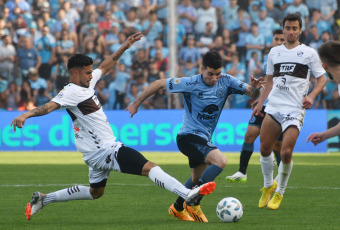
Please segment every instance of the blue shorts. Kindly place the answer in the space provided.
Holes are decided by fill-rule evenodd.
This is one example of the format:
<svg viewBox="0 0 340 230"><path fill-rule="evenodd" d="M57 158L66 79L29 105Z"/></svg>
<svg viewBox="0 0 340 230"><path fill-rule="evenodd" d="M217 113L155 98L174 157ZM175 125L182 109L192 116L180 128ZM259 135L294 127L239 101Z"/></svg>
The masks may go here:
<svg viewBox="0 0 340 230"><path fill-rule="evenodd" d="M199 136L191 134L186 134L184 135L177 135L177 145L179 149L183 154L187 156L189 160L189 164L190 168L194 168L201 164L204 164L205 160L206 157L208 153L215 149L217 149L217 147L210 142Z"/></svg>

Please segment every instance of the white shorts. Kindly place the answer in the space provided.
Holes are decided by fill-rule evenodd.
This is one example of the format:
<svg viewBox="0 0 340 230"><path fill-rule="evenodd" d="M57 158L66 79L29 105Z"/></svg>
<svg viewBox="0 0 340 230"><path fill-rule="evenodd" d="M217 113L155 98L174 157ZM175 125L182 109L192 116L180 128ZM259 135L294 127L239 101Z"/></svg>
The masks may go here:
<svg viewBox="0 0 340 230"><path fill-rule="evenodd" d="M288 127L293 126L297 127L299 131L300 131L304 123L305 111L300 111L290 112L284 113L286 112L279 112L270 108L269 109L268 106L265 108L265 112L269 115L277 122L281 125L282 129L282 132L284 132Z"/></svg>
<svg viewBox="0 0 340 230"><path fill-rule="evenodd" d="M117 155L119 150L122 146L123 144L119 142L113 142L112 145L107 146L100 149L99 150L92 153L84 154L83 157L84 162L89 166L89 181L91 184L100 182L103 180L108 178L110 173L112 170L116 171L121 172L120 167L117 161Z"/></svg>

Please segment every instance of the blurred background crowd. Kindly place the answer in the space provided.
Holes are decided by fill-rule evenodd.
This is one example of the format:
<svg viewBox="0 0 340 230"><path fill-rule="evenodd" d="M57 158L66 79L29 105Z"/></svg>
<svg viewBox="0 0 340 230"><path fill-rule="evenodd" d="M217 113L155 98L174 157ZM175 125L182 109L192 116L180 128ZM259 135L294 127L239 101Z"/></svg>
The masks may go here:
<svg viewBox="0 0 340 230"><path fill-rule="evenodd" d="M86 54L94 60L94 69L98 66L104 58L118 50L127 37L139 30L144 34L143 39L135 44L123 54L117 65L97 83L95 90L104 109L125 109L147 85L160 78L191 76L200 73L201 57L210 49L220 52L223 59L223 71L228 73L245 82L249 82L251 75L258 77L264 75L263 58L272 46L272 31L282 28L283 17L289 13L299 13L303 21L303 33L300 38L301 42L315 49L327 40L339 40L340 17L337 0L178 0L176 8L176 36L178 60L175 76L169 76L169 51L168 0L6 0L0 0L0 110L28 110L46 103L58 93L69 80L69 74L66 67L68 57L79 52ZM330 80L314 103L314 108L340 109L340 99L336 84ZM181 104L174 105L165 91L161 90L142 105L143 109L181 108ZM250 108L251 100L246 96L236 95L229 98L225 106L227 108ZM312 78L311 89L314 82Z"/></svg>

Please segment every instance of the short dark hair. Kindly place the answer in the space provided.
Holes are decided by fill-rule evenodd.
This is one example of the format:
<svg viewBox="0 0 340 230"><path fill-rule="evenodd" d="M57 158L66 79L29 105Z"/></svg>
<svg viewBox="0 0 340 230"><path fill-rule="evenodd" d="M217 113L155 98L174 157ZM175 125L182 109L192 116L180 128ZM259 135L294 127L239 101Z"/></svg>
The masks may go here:
<svg viewBox="0 0 340 230"><path fill-rule="evenodd" d="M75 54L68 59L67 68L69 71L73 68L78 67L83 67L88 66L93 64L93 59L83 54Z"/></svg>
<svg viewBox="0 0 340 230"><path fill-rule="evenodd" d="M340 49L340 42L336 41L328 41L318 47L318 51L321 61L327 64L328 66L333 67L337 65L340 65L340 55L339 57Z"/></svg>
<svg viewBox="0 0 340 230"><path fill-rule="evenodd" d="M283 33L282 29L277 29L273 31L273 36L275 36L277 34L283 34Z"/></svg>
<svg viewBox="0 0 340 230"><path fill-rule="evenodd" d="M220 54L216 51L208 51L203 57L203 68L206 69L208 67L215 69L218 69L222 67L222 58Z"/></svg>
<svg viewBox="0 0 340 230"><path fill-rule="evenodd" d="M300 28L302 28L302 22L301 18L299 14L295 13L296 14L290 14L286 15L284 19L283 20L283 29L285 25L286 20L287 21L298 21L299 23Z"/></svg>

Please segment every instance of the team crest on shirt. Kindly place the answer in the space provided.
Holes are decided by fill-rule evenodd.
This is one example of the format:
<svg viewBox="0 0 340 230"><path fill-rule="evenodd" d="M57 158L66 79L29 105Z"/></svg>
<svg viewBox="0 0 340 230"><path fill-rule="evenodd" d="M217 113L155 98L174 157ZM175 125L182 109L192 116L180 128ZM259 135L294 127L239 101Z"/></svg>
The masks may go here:
<svg viewBox="0 0 340 230"><path fill-rule="evenodd" d="M179 84L180 83L180 79L176 79L174 82L174 84Z"/></svg>
<svg viewBox="0 0 340 230"><path fill-rule="evenodd" d="M220 98L224 96L224 90L221 88L219 88L216 92L216 96Z"/></svg>
<svg viewBox="0 0 340 230"><path fill-rule="evenodd" d="M300 57L304 54L303 53L302 51L298 51L297 54L298 57Z"/></svg>
<svg viewBox="0 0 340 230"><path fill-rule="evenodd" d="M202 99L203 97L203 92L201 90L198 94L198 98Z"/></svg>

